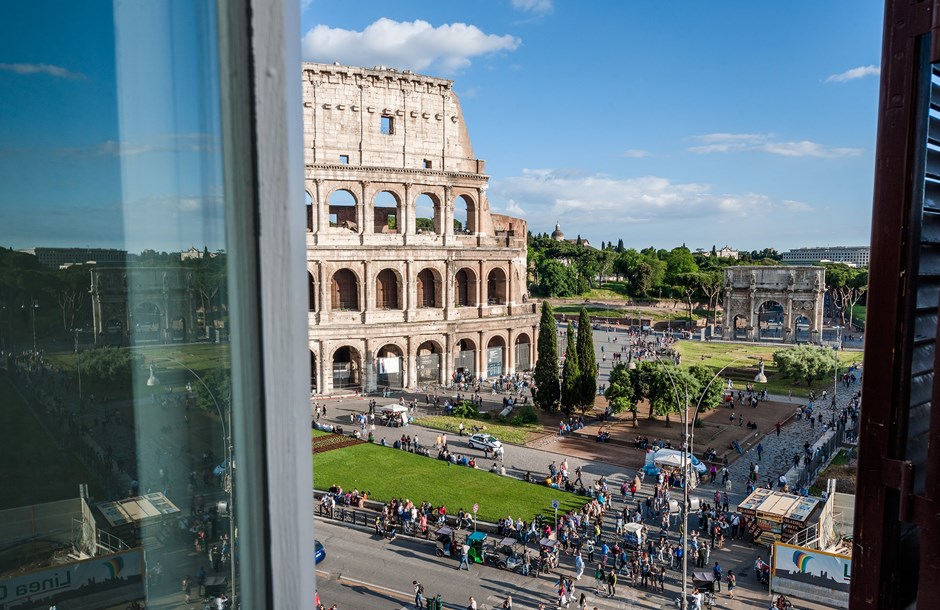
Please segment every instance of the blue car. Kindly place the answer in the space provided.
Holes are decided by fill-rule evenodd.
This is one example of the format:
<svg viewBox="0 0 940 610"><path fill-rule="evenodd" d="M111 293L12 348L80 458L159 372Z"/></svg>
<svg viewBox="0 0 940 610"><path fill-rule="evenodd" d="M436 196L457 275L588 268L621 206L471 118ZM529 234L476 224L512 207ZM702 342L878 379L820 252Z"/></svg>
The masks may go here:
<svg viewBox="0 0 940 610"><path fill-rule="evenodd" d="M326 554L323 546L319 540L315 540L315 564L318 564L325 558Z"/></svg>

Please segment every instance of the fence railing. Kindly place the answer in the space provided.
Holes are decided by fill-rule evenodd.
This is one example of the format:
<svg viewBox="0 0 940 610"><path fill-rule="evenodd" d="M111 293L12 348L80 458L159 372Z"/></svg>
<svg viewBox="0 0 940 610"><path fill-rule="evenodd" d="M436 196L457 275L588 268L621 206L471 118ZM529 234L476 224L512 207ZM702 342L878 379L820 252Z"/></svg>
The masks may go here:
<svg viewBox="0 0 940 610"><path fill-rule="evenodd" d="M854 438L854 431L847 429L838 421L836 426L826 440L820 444L815 445L813 457L808 462L802 458L798 468L799 474L795 483L796 489L804 489L809 487L823 469L827 466L834 455L849 439Z"/></svg>

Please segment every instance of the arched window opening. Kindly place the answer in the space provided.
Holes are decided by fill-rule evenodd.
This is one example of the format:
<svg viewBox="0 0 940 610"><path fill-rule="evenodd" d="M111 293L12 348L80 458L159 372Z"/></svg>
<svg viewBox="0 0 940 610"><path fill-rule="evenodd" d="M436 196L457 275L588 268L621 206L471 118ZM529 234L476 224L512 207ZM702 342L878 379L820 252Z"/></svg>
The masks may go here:
<svg viewBox="0 0 940 610"><path fill-rule="evenodd" d="M388 310L395 309L402 309L400 298L399 282L396 273L390 269L386 269L379 272L376 277L376 308Z"/></svg>
<svg viewBox="0 0 940 610"><path fill-rule="evenodd" d="M507 303L507 281L505 272L500 268L495 268L487 275L487 303L490 305L501 305Z"/></svg>
<svg viewBox="0 0 940 610"><path fill-rule="evenodd" d="M373 201L373 229L374 233L383 233L388 234L403 233L404 231L401 225L401 207L399 201L395 195L388 191L382 191L376 195Z"/></svg>
<svg viewBox="0 0 940 610"><path fill-rule="evenodd" d="M468 306L476 306L476 279L474 274L468 269L460 269L455 275L455 303L457 307Z"/></svg>
<svg viewBox="0 0 940 610"><path fill-rule="evenodd" d="M442 234L441 211L441 207L438 199L426 193L422 193L415 199L415 225L417 234Z"/></svg>
<svg viewBox="0 0 940 610"><path fill-rule="evenodd" d="M329 226L335 228L342 228L355 232L359 231L357 215L357 202L354 196L350 191L344 190L337 190L332 193L329 200Z"/></svg>
<svg viewBox="0 0 940 610"><path fill-rule="evenodd" d="M440 282L434 271L430 269L425 269L417 274L417 304L419 308L437 308L441 307L440 289Z"/></svg>
<svg viewBox="0 0 940 610"><path fill-rule="evenodd" d="M359 311L359 284L358 279L354 273L347 269L342 269L333 274L332 285L332 309L340 311Z"/></svg>

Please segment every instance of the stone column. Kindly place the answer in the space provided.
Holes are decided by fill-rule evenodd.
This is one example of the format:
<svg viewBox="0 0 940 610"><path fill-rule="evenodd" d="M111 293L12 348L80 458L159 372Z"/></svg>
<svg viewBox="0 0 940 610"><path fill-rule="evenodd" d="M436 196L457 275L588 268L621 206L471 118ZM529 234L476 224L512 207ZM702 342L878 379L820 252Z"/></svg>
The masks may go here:
<svg viewBox="0 0 940 610"><path fill-rule="evenodd" d="M416 382L417 376L417 365L416 356L417 342L413 335L407 336L406 349L403 360L404 369L402 383L403 387L413 389L417 386Z"/></svg>
<svg viewBox="0 0 940 610"><path fill-rule="evenodd" d="M479 347L477 351L476 357L477 363L476 361L477 376L487 377L487 347L484 341L484 331L479 331L477 334L477 342Z"/></svg>
<svg viewBox="0 0 940 610"><path fill-rule="evenodd" d="M374 194L369 186L373 184L366 179L359 183L362 200L362 222L359 223L359 233L362 235L372 235L375 231L375 202L372 201Z"/></svg>
<svg viewBox="0 0 940 610"><path fill-rule="evenodd" d="M367 198L369 189L370 182L366 181L360 181L359 205L357 207L357 213L358 233L361 235L372 234L372 224L374 220L373 206L371 201Z"/></svg>
<svg viewBox="0 0 940 610"><path fill-rule="evenodd" d="M325 342L320 342L320 355L318 361L318 367L320 371L320 380L318 380L318 393L325 395L331 393L333 388L332 367L332 361L329 357L329 345Z"/></svg>
<svg viewBox="0 0 940 610"><path fill-rule="evenodd" d="M362 379L362 389L367 392L372 392L376 390L378 386L377 381L377 360L374 356L373 342L367 338L363 344L364 350L362 356L363 370L361 371Z"/></svg>
<svg viewBox="0 0 940 610"><path fill-rule="evenodd" d="M409 257L406 261L405 270L402 281L403 285L402 288L405 292L403 305L405 310L405 320L408 321L414 320L416 316L417 298L416 288L417 283L414 259Z"/></svg>
<svg viewBox="0 0 940 610"><path fill-rule="evenodd" d="M319 299L319 303L317 319L320 323L330 321L332 304L329 291L331 287L332 283L327 276L327 271L322 261L317 261L317 267Z"/></svg>
<svg viewBox="0 0 940 610"><path fill-rule="evenodd" d="M487 279L484 272L485 268L485 264L483 260L478 263L478 278L476 290L478 311L479 311L479 316L483 316L485 311L485 307L488 303L488 297L486 288L487 284Z"/></svg>
<svg viewBox="0 0 940 610"><path fill-rule="evenodd" d="M416 233L416 227L414 202L412 200L412 189L409 183L403 184L404 190L403 199L400 206L400 217L398 220L398 232L402 234L413 235ZM403 243L409 243L406 239Z"/></svg>
<svg viewBox="0 0 940 610"><path fill-rule="evenodd" d="M786 297L784 323L784 342L790 343L795 341L795 329L793 313L793 301L792 294L788 293ZM786 332L788 328L790 332Z"/></svg>
<svg viewBox="0 0 940 610"><path fill-rule="evenodd" d="M360 303L360 311L364 312L363 320L367 323L371 321L371 315L375 310L375 279L373 276L372 262L367 260L363 262L362 297L365 303Z"/></svg>
<svg viewBox="0 0 940 610"><path fill-rule="evenodd" d="M455 344L453 332L447 332L444 338L443 352L440 356L441 362L439 383L445 385L450 382L451 376L453 374L454 362L454 346Z"/></svg>
<svg viewBox="0 0 940 610"><path fill-rule="evenodd" d="M447 185L444 189L444 198L442 206L442 222L444 223L441 234L449 237L445 237L444 242L446 244L452 243L454 232L453 217L454 219L453 206L453 188Z"/></svg>
<svg viewBox="0 0 940 610"><path fill-rule="evenodd" d="M329 202L325 200L326 192L323 179L315 179L315 203L317 212L317 225L315 231L317 234L325 231L329 226Z"/></svg>
<svg viewBox="0 0 940 610"><path fill-rule="evenodd" d="M505 357L506 365L504 373L511 374L515 372L516 363L515 344L515 338L518 334L518 331L514 333L512 329L508 329L508 342L506 358Z"/></svg>
<svg viewBox="0 0 940 610"><path fill-rule="evenodd" d="M445 262L442 278L441 296L444 313L444 319L448 320L452 319L455 308L455 302L456 296L454 292L455 277L454 260L449 256Z"/></svg>

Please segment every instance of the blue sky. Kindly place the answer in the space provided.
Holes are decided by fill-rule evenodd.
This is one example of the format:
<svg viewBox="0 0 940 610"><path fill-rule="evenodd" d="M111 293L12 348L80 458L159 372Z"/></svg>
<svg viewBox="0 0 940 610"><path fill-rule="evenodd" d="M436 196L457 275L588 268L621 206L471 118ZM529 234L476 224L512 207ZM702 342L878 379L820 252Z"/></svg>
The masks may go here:
<svg viewBox="0 0 940 610"><path fill-rule="evenodd" d="M454 79L477 156L487 161L492 208L525 216L533 232L550 232L557 220L569 236L582 235L595 243L622 238L627 245L669 247L685 243L692 248L726 244L743 249L821 245L861 245L869 242L883 4L877 1L711 2L580 2L560 0L494 0L470 3L422 1L340 3L312 0L302 14L304 59L366 66L383 65Z"/></svg>
<svg viewBox="0 0 940 610"><path fill-rule="evenodd" d="M877 1L711 2L586 2L541 0L421 1L342 3L306 0L299 23L305 59L367 66L384 65L454 79L477 156L487 161L492 208L525 217L534 232L551 231L557 220L571 237L580 234L595 243L622 238L630 246L709 248L726 244L743 249L868 244L883 5ZM66 245L144 248L221 247L217 109L213 74L193 67L214 62L213 43L190 24L212 18L180 2L167 15L143 16L151 29L120 28L116 39L111 4L58 1L10 4L0 31L0 246ZM175 38L175 52L153 67L152 100L126 70L135 51L156 59L169 31ZM161 101L174 111L159 113Z"/></svg>

